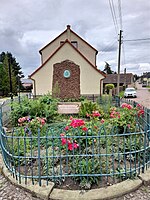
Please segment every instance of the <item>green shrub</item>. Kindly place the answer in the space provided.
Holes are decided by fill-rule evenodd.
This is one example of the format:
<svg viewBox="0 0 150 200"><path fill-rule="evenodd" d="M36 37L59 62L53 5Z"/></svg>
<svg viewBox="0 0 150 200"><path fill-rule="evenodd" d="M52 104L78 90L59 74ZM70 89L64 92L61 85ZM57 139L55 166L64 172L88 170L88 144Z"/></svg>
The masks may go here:
<svg viewBox="0 0 150 200"><path fill-rule="evenodd" d="M90 101L86 100L82 102L81 105L79 112L79 116L85 118L87 117L87 114L90 114L94 111L98 111L101 115L102 117L104 113L103 112L102 108L95 102L94 103Z"/></svg>
<svg viewBox="0 0 150 200"><path fill-rule="evenodd" d="M107 84L105 85L105 89L107 93L108 95L111 88L112 90L114 88L114 84Z"/></svg>
<svg viewBox="0 0 150 200"><path fill-rule="evenodd" d="M58 100L54 98L52 98L52 96L48 94L49 95L45 95L36 100L33 100L29 99L26 97L23 99L22 100L20 104L17 102L13 102L12 108L13 106L13 108L11 112L11 117L12 125L17 125L18 121L19 118L29 116L32 118L39 117L43 118L44 117L46 118L48 123L53 122L57 117L58 116L57 107Z"/></svg>

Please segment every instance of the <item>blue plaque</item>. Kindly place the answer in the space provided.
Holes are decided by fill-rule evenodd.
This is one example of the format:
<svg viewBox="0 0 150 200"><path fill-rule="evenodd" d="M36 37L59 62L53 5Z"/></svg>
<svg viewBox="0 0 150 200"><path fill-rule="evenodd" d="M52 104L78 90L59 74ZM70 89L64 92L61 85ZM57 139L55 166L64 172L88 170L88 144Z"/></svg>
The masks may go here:
<svg viewBox="0 0 150 200"><path fill-rule="evenodd" d="M70 76L70 71L69 70L65 70L63 74L65 78L69 78Z"/></svg>

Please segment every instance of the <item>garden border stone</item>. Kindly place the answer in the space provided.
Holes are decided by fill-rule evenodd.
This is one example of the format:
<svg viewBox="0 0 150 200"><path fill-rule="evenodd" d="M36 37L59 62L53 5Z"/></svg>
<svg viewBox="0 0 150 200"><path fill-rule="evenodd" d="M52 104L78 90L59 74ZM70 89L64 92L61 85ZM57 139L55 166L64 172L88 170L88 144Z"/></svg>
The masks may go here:
<svg viewBox="0 0 150 200"><path fill-rule="evenodd" d="M3 159L1 153L0 155L0 171L4 176L7 180L9 180L12 184L25 190L28 192L29 192L34 196L38 197L42 199L47 200L49 199L49 196L54 186L54 183L53 182L49 182L49 183L48 187L46 184L42 184L41 188L38 184L38 182L33 185L31 180L27 180L27 184L23 183L24 182L26 181L22 178L21 179L21 184L19 184L19 183L15 178L14 179L12 175L3 162Z"/></svg>
<svg viewBox="0 0 150 200"><path fill-rule="evenodd" d="M114 185L102 188L89 190L71 190L55 189L54 187L54 183L50 182L48 186L44 185L40 187L38 184L32 185L32 183L29 179L27 182L27 185L23 183L19 184L17 180L13 177L3 162L3 159L1 153L0 156L0 170L3 174L10 182L18 187L20 187L29 192L34 196L40 197L40 198L45 200L46 199L48 200L49 198L52 200L89 200L105 200L114 198L122 196L126 194L134 191L138 189L142 184L147 185L150 183L150 169L147 169L144 174L138 175L140 176L132 180L126 180L120 183L114 184Z"/></svg>

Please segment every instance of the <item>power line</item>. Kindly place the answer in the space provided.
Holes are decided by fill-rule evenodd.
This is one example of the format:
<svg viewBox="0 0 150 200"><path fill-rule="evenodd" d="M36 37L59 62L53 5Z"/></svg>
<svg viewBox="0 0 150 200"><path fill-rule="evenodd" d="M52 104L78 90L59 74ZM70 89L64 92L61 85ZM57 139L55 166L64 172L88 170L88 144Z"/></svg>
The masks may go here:
<svg viewBox="0 0 150 200"><path fill-rule="evenodd" d="M118 0L118 9L120 22L120 28L122 31L122 13L121 4L121 0Z"/></svg>
<svg viewBox="0 0 150 200"><path fill-rule="evenodd" d="M126 42L127 41L139 41L150 40L150 38L141 38L139 39L134 39L124 40L122 40Z"/></svg>
<svg viewBox="0 0 150 200"><path fill-rule="evenodd" d="M115 42L111 43L105 47L102 51L101 55L107 53L116 43L116 41L113 41Z"/></svg>
<svg viewBox="0 0 150 200"><path fill-rule="evenodd" d="M118 28L118 25L115 11L113 0L111 0L113 1L109 0L109 4L110 8L113 21L116 33L117 34L118 30L117 32Z"/></svg>

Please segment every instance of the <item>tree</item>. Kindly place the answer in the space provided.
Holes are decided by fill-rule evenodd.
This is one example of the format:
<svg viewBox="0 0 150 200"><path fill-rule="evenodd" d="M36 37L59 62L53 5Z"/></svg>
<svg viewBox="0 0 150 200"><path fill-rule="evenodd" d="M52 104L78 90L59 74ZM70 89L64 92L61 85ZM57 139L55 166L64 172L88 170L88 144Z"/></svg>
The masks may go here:
<svg viewBox="0 0 150 200"><path fill-rule="evenodd" d="M20 63L17 63L15 58L13 57L11 53L7 52L8 53L2 52L0 55L0 92L3 96L7 96L9 95L11 91L10 86L10 75L11 73L11 78L12 92L13 94L17 94L17 87L21 82L20 83L20 78L24 77L22 70L21 72L21 68L19 64Z"/></svg>
<svg viewBox="0 0 150 200"><path fill-rule="evenodd" d="M110 66L106 61L105 64L106 62L105 67L103 71L103 72L107 74L114 74L115 72L111 70L111 67Z"/></svg>

